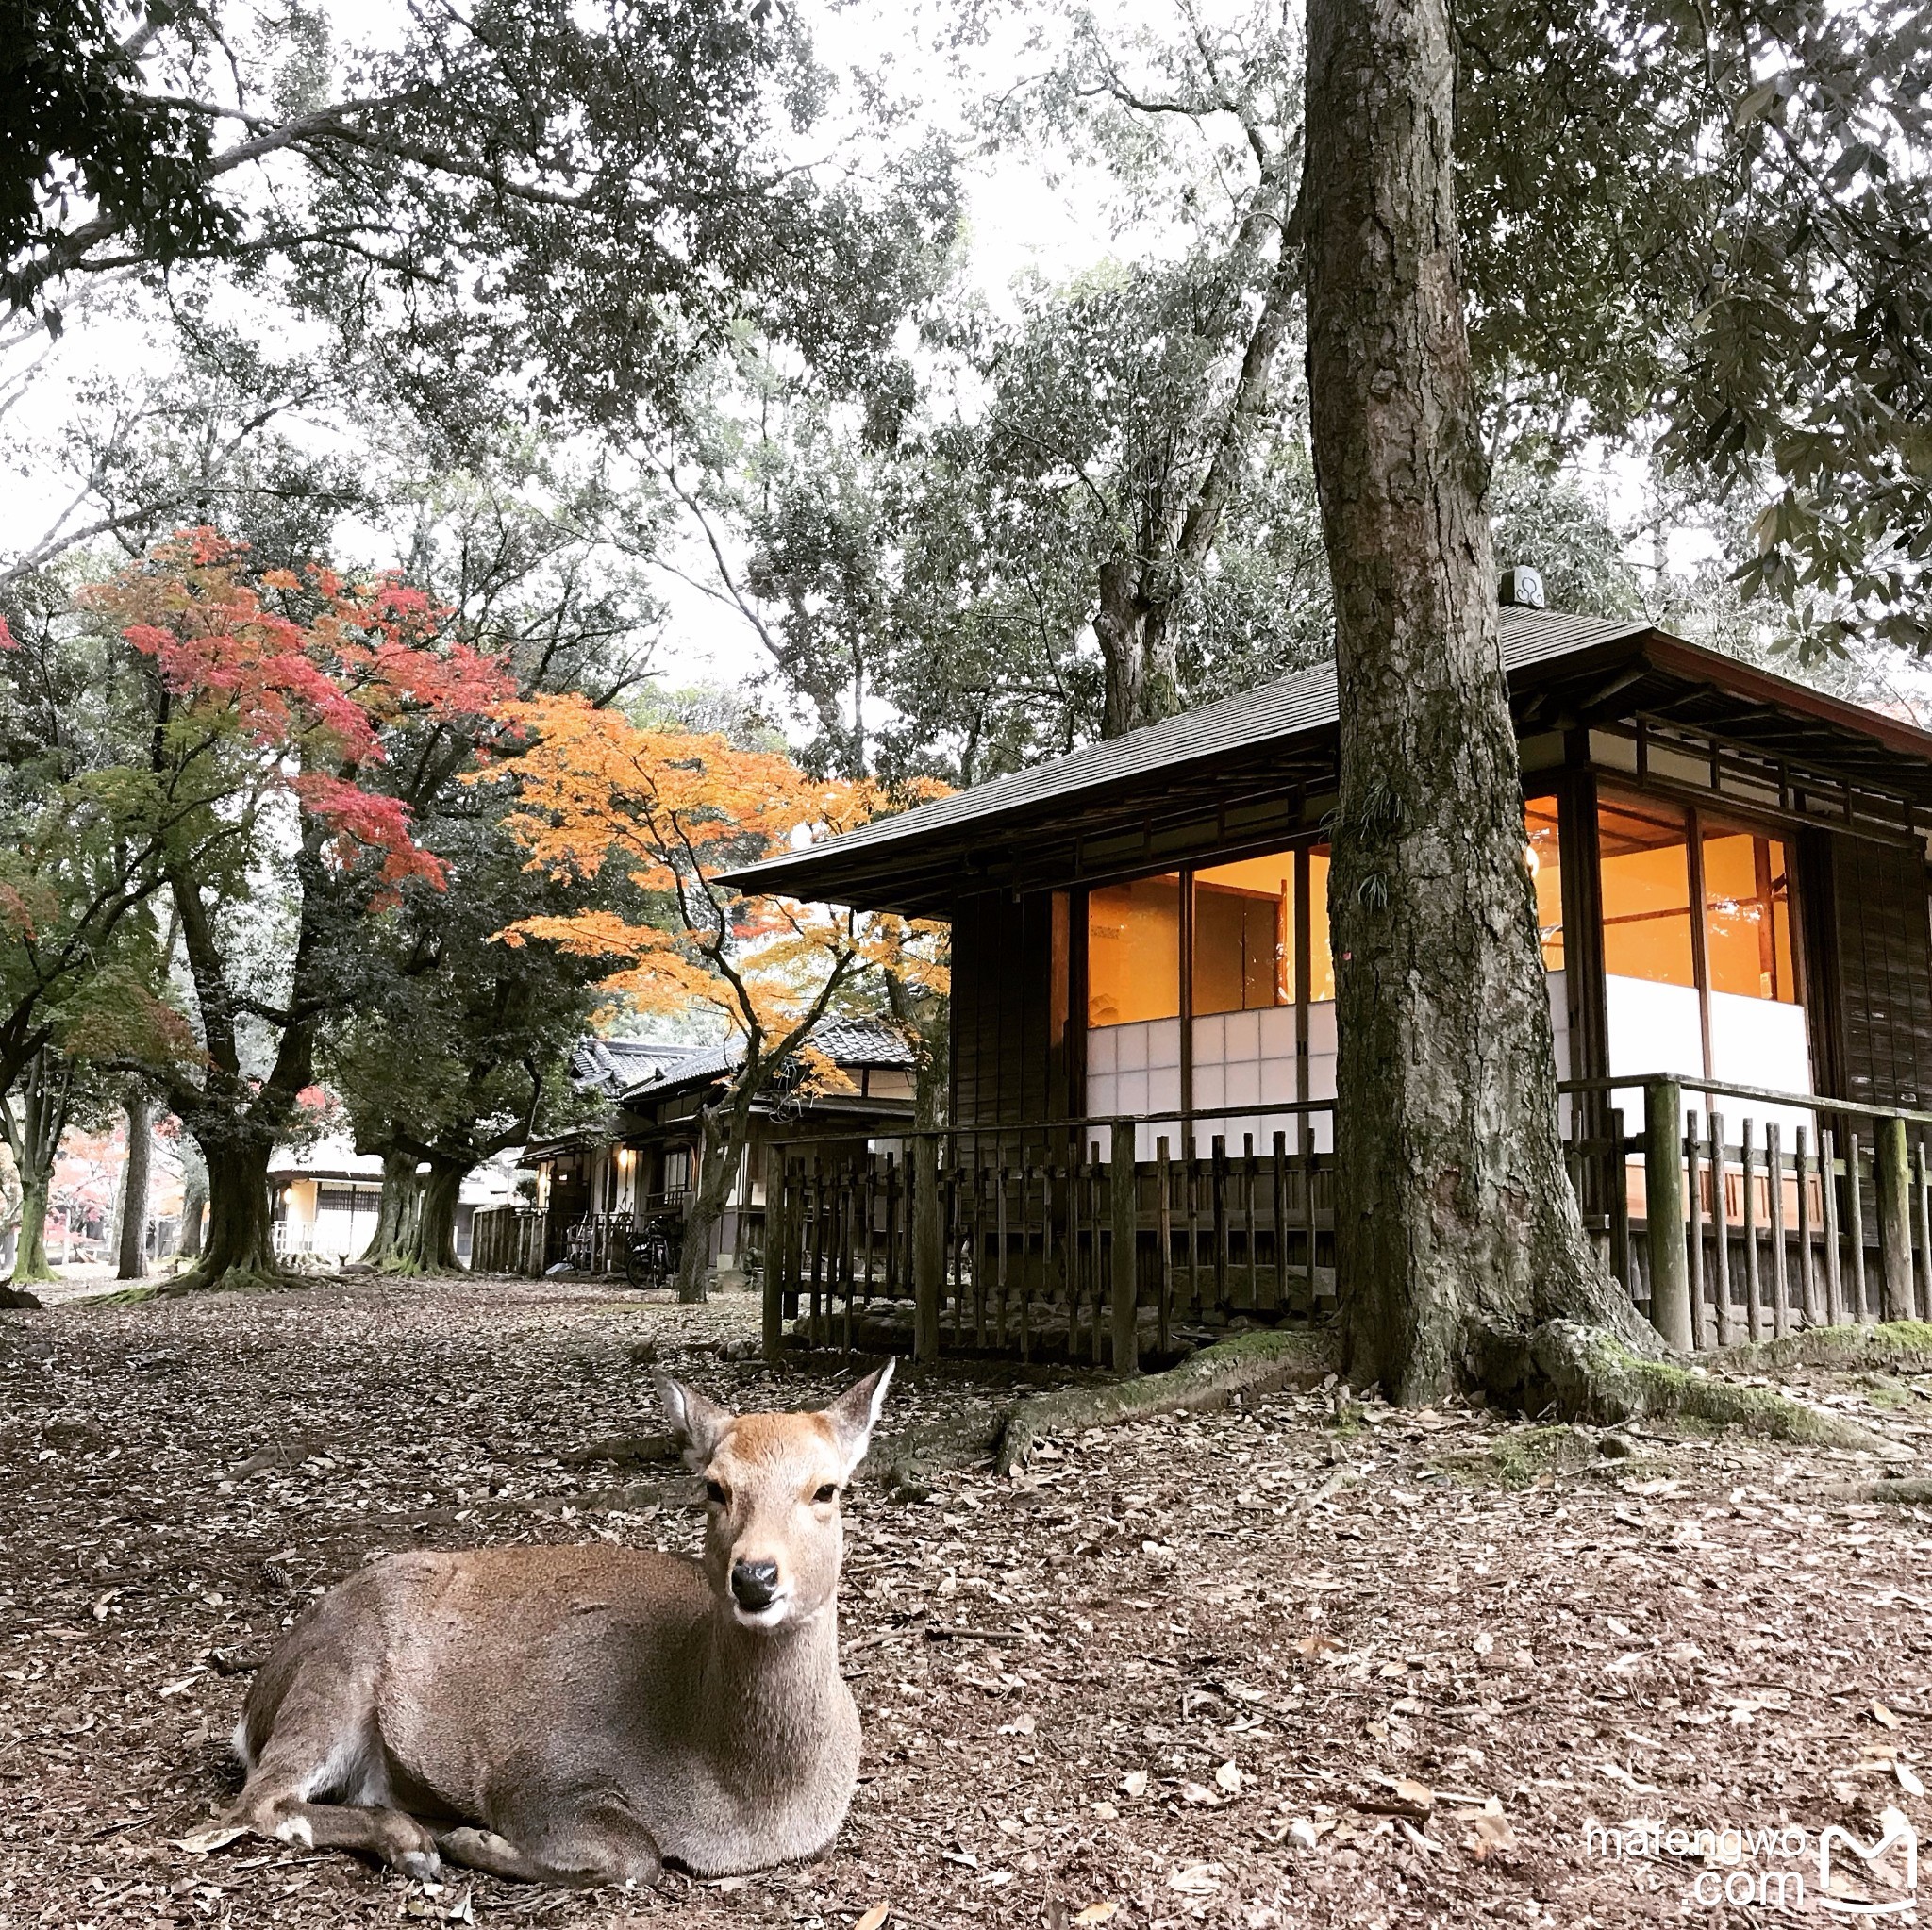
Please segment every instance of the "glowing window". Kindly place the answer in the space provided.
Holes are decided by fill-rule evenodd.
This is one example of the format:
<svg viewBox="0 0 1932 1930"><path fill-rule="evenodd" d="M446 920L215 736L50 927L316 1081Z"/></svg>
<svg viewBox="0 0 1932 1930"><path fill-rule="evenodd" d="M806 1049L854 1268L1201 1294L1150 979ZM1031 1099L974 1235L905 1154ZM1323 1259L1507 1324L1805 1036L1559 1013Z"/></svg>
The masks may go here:
<svg viewBox="0 0 1932 1930"><path fill-rule="evenodd" d="M1604 800L1599 803L1600 867L1605 969L1610 974L1686 987L1694 987L1688 825L1683 810L1648 798L1642 801Z"/></svg>
<svg viewBox="0 0 1932 1930"><path fill-rule="evenodd" d="M1704 828L1702 843L1705 904L1707 963L1710 990L1786 1003L1798 1001L1791 954L1789 869L1785 843L1774 838L1710 826Z"/></svg>
<svg viewBox="0 0 1932 1930"><path fill-rule="evenodd" d="M1293 1004L1294 856L1288 852L1201 870L1194 873L1192 1010L1199 1016Z"/></svg>
<svg viewBox="0 0 1932 1930"><path fill-rule="evenodd" d="M1310 980L1308 995L1311 1002L1333 1001L1336 993L1330 939L1328 894L1330 848L1324 844L1313 847L1309 854L1308 915L1310 937Z"/></svg>
<svg viewBox="0 0 1932 1930"><path fill-rule="evenodd" d="M1554 795L1529 799L1525 804L1525 858L1535 888L1540 943L1546 971L1563 970L1564 951L1558 801Z"/></svg>
<svg viewBox="0 0 1932 1930"><path fill-rule="evenodd" d="M1179 1017L1180 874L1172 873L1091 890L1088 902L1088 1024L1093 1027Z"/></svg>

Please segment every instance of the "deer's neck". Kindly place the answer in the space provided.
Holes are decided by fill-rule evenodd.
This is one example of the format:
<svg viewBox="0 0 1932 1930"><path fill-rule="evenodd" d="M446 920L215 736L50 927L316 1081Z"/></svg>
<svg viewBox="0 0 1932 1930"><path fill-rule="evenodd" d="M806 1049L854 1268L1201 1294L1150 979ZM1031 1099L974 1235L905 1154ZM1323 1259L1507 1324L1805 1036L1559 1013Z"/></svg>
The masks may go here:
<svg viewBox="0 0 1932 1930"><path fill-rule="evenodd" d="M776 1762L810 1756L822 1739L839 1726L836 1718L850 1701L839 1671L837 1612L830 1605L806 1622L772 1631L747 1630L721 1612L710 1621L707 1664L703 1672L706 1723L719 1748L729 1755Z"/></svg>

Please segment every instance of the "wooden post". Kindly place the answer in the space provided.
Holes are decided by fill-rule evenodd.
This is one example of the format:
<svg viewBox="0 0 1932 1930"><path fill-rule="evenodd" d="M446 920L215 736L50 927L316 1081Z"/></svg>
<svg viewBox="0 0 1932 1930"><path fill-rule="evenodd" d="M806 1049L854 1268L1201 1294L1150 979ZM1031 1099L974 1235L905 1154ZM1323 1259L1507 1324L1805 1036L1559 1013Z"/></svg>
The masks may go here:
<svg viewBox="0 0 1932 1930"><path fill-rule="evenodd" d="M1776 1122L1766 1123L1766 1164L1770 1177L1769 1210L1771 1232L1771 1276L1773 1295L1773 1333L1782 1338L1788 1330L1790 1318L1783 1183L1784 1168L1779 1127Z"/></svg>
<svg viewBox="0 0 1932 1930"><path fill-rule="evenodd" d="M765 1211L763 1239L762 1317L762 1348L765 1360L775 1363L781 1358L784 1346L783 1284L784 1227L784 1157L780 1146L767 1146L765 1159Z"/></svg>
<svg viewBox="0 0 1932 1930"><path fill-rule="evenodd" d="M1675 1081L1665 1080L1645 1087L1645 1203L1651 1270L1651 1319L1667 1344L1680 1352L1690 1352L1693 1342L1690 1277L1685 1237L1685 1203L1682 1155L1682 1092Z"/></svg>
<svg viewBox="0 0 1932 1930"><path fill-rule="evenodd" d="M1881 1257L1884 1317L1889 1321L1910 1320L1914 1310L1910 1192L1911 1173L1906 1123L1902 1118L1888 1118L1878 1123L1874 1153Z"/></svg>
<svg viewBox="0 0 1932 1930"><path fill-rule="evenodd" d="M1118 1118L1112 1123L1109 1174L1109 1200L1111 1229L1111 1327L1113 1369L1120 1375L1138 1373L1138 1277L1137 1256L1138 1223L1134 1122Z"/></svg>
<svg viewBox="0 0 1932 1930"><path fill-rule="evenodd" d="M1688 1262L1690 1281L1692 1345L1700 1353L1710 1344L1707 1280L1704 1254L1704 1221L1701 1151L1697 1114L1688 1115L1685 1146L1687 1190L1689 1194Z"/></svg>
<svg viewBox="0 0 1932 1930"><path fill-rule="evenodd" d="M1797 1174L1798 1246L1800 1309L1807 1326L1817 1325L1810 1181L1810 1162L1807 1146L1807 1128L1801 1125L1794 1129L1794 1161Z"/></svg>
<svg viewBox="0 0 1932 1930"><path fill-rule="evenodd" d="M1742 1176L1741 1212L1746 1301L1747 1331L1751 1341L1758 1340L1761 1332L1760 1274L1758 1241L1759 1225L1757 1208L1757 1178L1754 1141L1754 1121L1747 1115L1740 1122L1740 1140Z"/></svg>
<svg viewBox="0 0 1932 1930"><path fill-rule="evenodd" d="M909 1140L904 1169L906 1184L911 1194L912 1254L915 1311L914 1358L921 1363L939 1358L944 1258L940 1190L941 1140L935 1135Z"/></svg>
<svg viewBox="0 0 1932 1930"><path fill-rule="evenodd" d="M1863 1184L1861 1148L1855 1124L1845 1133L1845 1163L1847 1181L1845 1214L1849 1223L1849 1255L1851 1261L1851 1290L1856 1297L1855 1321L1866 1324L1872 1318L1868 1289L1865 1249L1863 1238Z"/></svg>
<svg viewBox="0 0 1932 1930"><path fill-rule="evenodd" d="M1157 1139L1156 1156L1159 1294L1157 1323L1157 1350L1164 1359L1170 1348L1173 1287L1172 1239L1172 1169L1169 1140L1162 1135Z"/></svg>
<svg viewBox="0 0 1932 1930"><path fill-rule="evenodd" d="M1844 1308L1840 1246L1840 1229L1837 1179L1837 1159L1833 1133L1821 1127L1819 1134L1819 1166L1821 1174L1825 1267L1825 1301L1827 1324L1840 1325Z"/></svg>
<svg viewBox="0 0 1932 1930"><path fill-rule="evenodd" d="M1717 1312L1716 1331L1719 1347L1730 1346L1735 1339L1735 1320L1732 1308L1730 1274L1730 1251L1726 1162L1722 1116L1713 1109L1707 1116L1709 1132L1709 1168L1711 1178Z"/></svg>

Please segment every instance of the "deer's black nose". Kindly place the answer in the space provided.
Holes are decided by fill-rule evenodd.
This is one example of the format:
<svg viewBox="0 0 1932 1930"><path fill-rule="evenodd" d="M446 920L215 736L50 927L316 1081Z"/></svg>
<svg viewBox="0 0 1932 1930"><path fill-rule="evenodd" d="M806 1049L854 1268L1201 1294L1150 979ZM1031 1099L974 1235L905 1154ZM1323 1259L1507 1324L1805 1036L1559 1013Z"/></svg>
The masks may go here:
<svg viewBox="0 0 1932 1930"><path fill-rule="evenodd" d="M774 1560L740 1561L734 1563L730 1574L731 1590L739 1606L748 1611L757 1611L770 1605L777 1593L779 1577L778 1564Z"/></svg>

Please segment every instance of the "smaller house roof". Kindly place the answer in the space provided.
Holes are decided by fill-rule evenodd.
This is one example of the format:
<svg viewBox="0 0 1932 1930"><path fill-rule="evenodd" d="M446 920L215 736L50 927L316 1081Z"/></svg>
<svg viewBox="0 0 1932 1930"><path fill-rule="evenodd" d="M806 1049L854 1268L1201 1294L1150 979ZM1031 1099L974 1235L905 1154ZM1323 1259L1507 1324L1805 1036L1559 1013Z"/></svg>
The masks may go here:
<svg viewBox="0 0 1932 1930"><path fill-rule="evenodd" d="M897 1029L879 1021L865 1019L835 1019L820 1023L811 1042L842 1070L881 1068L909 1070L914 1065L911 1051ZM616 1096L625 1105L653 1103L669 1093L724 1077L742 1059L743 1046L737 1040L713 1048L703 1048L640 1079Z"/></svg>
<svg viewBox="0 0 1932 1930"><path fill-rule="evenodd" d="M711 1055L714 1049L708 1044L586 1036L572 1048L570 1076L580 1087L595 1090L613 1099L631 1087L651 1081L681 1062Z"/></svg>

